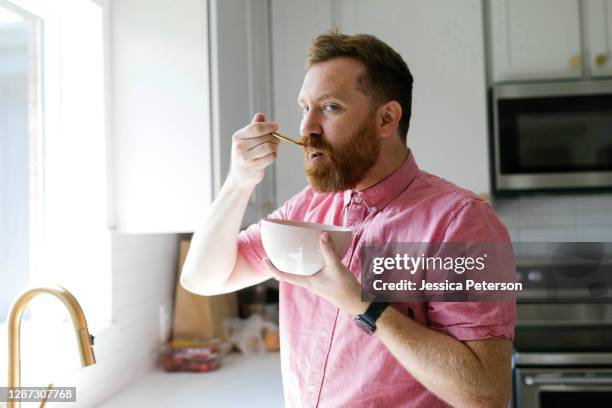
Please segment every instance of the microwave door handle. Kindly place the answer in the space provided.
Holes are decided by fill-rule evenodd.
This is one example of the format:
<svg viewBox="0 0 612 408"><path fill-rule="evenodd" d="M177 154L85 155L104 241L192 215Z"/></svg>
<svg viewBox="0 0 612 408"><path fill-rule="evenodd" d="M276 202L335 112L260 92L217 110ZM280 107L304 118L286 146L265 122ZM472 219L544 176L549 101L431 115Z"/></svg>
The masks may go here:
<svg viewBox="0 0 612 408"><path fill-rule="evenodd" d="M612 377L607 377L599 378L595 377L565 378L552 378L545 376L524 376L524 383L527 385L534 385L543 384L552 385L550 384L559 385L612 385Z"/></svg>

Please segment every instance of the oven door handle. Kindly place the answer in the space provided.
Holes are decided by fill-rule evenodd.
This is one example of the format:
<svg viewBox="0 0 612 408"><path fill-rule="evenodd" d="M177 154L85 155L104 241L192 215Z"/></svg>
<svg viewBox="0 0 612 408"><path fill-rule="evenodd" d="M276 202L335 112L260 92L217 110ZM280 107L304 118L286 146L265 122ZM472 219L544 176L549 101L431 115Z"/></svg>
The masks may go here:
<svg viewBox="0 0 612 408"><path fill-rule="evenodd" d="M583 385L612 385L612 377L596 378L592 377L560 378L553 378L545 376L534 376L524 376L524 383L527 385L549 384L562 385L574 385L578 384Z"/></svg>

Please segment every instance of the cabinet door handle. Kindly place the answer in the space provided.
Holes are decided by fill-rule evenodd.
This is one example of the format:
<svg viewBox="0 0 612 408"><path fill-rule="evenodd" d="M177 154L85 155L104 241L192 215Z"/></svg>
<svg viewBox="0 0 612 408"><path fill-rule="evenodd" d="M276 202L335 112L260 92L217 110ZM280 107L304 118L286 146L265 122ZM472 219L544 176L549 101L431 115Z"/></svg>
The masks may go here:
<svg viewBox="0 0 612 408"><path fill-rule="evenodd" d="M594 60L597 65L604 65L607 61L607 55L602 53L597 55L596 56Z"/></svg>
<svg viewBox="0 0 612 408"><path fill-rule="evenodd" d="M573 67L577 67L581 65L581 59L580 55L575 55L571 57L570 62L571 66Z"/></svg>

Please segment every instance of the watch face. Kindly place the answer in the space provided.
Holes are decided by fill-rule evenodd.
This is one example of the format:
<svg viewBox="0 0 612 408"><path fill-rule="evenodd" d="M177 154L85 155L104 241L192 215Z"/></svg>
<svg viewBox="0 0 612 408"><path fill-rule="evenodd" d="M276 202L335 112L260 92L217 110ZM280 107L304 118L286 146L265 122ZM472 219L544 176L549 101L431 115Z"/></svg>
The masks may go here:
<svg viewBox="0 0 612 408"><path fill-rule="evenodd" d="M364 320L359 317L361 316L357 316L354 318L355 324L368 334L371 335L374 333L375 329L368 323Z"/></svg>

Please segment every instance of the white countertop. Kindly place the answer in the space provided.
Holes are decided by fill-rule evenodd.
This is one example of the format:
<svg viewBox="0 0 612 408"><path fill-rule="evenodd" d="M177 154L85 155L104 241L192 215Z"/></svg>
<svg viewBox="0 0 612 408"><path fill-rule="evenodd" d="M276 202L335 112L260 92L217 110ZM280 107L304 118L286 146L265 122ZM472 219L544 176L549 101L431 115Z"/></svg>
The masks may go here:
<svg viewBox="0 0 612 408"><path fill-rule="evenodd" d="M278 352L270 352L260 356L245 356L236 352L225 356L219 369L208 373L168 373L161 370L157 370L147 375L97 407L101 408L130 408L144 406L152 408L159 407L175 407L179 408L202 407L283 407L283 393L280 366L280 357Z"/></svg>

